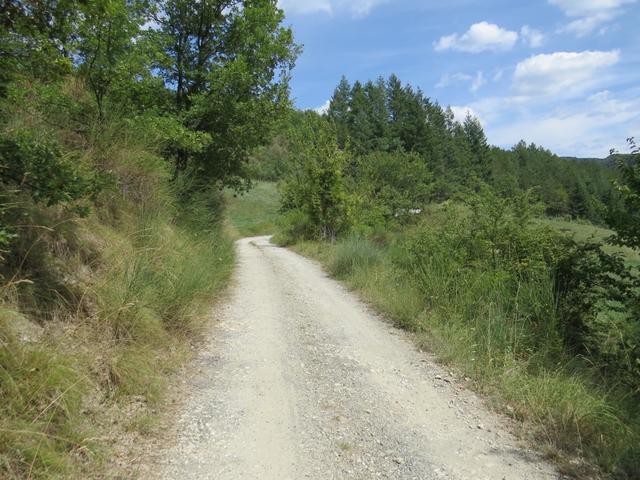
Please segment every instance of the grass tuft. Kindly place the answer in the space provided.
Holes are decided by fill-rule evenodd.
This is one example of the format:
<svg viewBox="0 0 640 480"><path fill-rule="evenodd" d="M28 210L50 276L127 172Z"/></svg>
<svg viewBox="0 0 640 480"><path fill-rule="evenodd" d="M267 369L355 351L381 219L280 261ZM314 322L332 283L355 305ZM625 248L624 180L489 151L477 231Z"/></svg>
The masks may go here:
<svg viewBox="0 0 640 480"><path fill-rule="evenodd" d="M343 277L354 274L363 269L370 269L380 262L382 258L382 253L379 247L369 240L359 236L351 236L336 245L332 261L329 267L329 271L334 275L338 277Z"/></svg>

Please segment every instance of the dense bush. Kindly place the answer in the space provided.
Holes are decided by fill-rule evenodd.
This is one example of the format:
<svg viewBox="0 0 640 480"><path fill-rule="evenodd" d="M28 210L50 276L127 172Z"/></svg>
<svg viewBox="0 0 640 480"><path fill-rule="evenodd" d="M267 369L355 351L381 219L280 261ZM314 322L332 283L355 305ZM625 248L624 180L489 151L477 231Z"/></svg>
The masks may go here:
<svg viewBox="0 0 640 480"><path fill-rule="evenodd" d="M330 124L312 112L299 115L300 127L289 132L289 142L291 150L291 172L282 185L282 211L298 210L302 213L297 217L306 216L309 222L305 228L313 229L313 237L331 240L335 240L338 235L348 231L351 225L352 208L351 199L346 186L344 176L348 158L345 152L340 150L335 139L335 133Z"/></svg>
<svg viewBox="0 0 640 480"><path fill-rule="evenodd" d="M37 138L33 132L23 130L14 135L3 135L0 139L0 184L5 189L28 193L37 202L41 202L49 206L61 203L74 201L97 193L98 189L95 174L91 176L79 168L78 163L62 153L60 147L55 141L45 138Z"/></svg>
<svg viewBox="0 0 640 480"><path fill-rule="evenodd" d="M356 222L361 225L367 225L374 228L386 226L390 223L406 224L418 215L426 206L432 195L432 175L423 159L419 155L399 152L388 153L384 152L375 152L358 158L351 167L350 190L356 197Z"/></svg>
<svg viewBox="0 0 640 480"><path fill-rule="evenodd" d="M639 303L639 279L636 273L627 266L621 256L608 254L603 251L601 245L596 243L578 244L571 241L555 266L554 275L561 334L566 346L570 351L583 356L600 369L612 385L620 384L640 399L640 325L637 307Z"/></svg>
<svg viewBox="0 0 640 480"><path fill-rule="evenodd" d="M534 350L557 349L559 342L553 296L553 284L550 274L552 261L559 254L558 235L545 228L534 226L527 212L531 209L526 195L511 202L497 198L489 190L469 200L470 210L450 205L444 208L441 226L437 228L427 224L406 237L397 261L425 294L427 301L439 305L449 305L449 319L471 327L479 343L489 342L488 346L479 350L491 360L499 363L505 354L520 356Z"/></svg>
<svg viewBox="0 0 640 480"><path fill-rule="evenodd" d="M405 235L392 258L422 293L428 314L424 320L429 329L452 344L441 348L459 361L465 359L464 369L488 382L499 382L501 395L517 403L524 402L523 417L545 415L533 420L543 422L547 437L563 449L576 452L575 436L580 435L580 452L598 460L601 466L623 478L640 467L637 461L638 449L634 440L640 436L637 406L639 389L638 348L640 341L636 310L638 290L637 280L619 257L606 254L598 244L582 245L531 222L525 212L530 209L525 198L503 201L487 192L469 202L470 207L450 206L438 214L442 216ZM570 402L571 391L559 392L553 390L569 388L568 377L578 382L570 386L582 392Z"/></svg>

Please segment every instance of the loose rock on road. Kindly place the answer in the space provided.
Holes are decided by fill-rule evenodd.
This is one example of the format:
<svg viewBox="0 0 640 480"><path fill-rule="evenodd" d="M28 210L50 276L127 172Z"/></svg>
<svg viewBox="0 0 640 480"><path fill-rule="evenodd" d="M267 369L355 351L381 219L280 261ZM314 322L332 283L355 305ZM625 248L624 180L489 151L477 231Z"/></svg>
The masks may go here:
<svg viewBox="0 0 640 480"><path fill-rule="evenodd" d="M272 245L267 237L239 240L237 270L229 301L218 310L218 320L194 366L196 373L189 379L190 391L178 418L177 438L165 452L160 452L157 477L168 479L236 479L397 479L542 480L562 478L536 454L522 447L506 429L505 420L487 410L475 395L456 386L456 380L416 349L406 335L383 321L340 284L328 278L317 264L292 252Z"/></svg>

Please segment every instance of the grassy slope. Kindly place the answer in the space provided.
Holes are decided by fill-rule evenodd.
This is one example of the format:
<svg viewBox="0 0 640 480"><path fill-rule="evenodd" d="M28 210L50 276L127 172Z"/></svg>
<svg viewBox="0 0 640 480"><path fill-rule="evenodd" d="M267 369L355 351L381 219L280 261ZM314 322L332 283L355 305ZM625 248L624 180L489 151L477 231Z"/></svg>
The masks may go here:
<svg viewBox="0 0 640 480"><path fill-rule="evenodd" d="M579 241L593 241L606 242L607 238L613 235L613 231L584 222L578 222L566 220L548 218L541 221L545 224L564 233L573 234L575 239ZM604 250L609 253L620 253L626 258L628 262L634 265L640 265L640 253L629 248L623 247L617 247L609 245L605 245Z"/></svg>
<svg viewBox="0 0 640 480"><path fill-rule="evenodd" d="M231 191L226 192L226 211L229 222L236 235L240 237L245 237L274 234L277 230L276 223L278 215L280 197L275 183L267 182L255 182L253 189L243 195L235 195Z"/></svg>
<svg viewBox="0 0 640 480"><path fill-rule="evenodd" d="M137 145L113 144L110 150L119 163L113 167L119 183L139 185L135 190L113 189L104 192L86 219L65 210L32 205L44 233L35 236L26 256L42 258L32 263L42 277L34 277L31 269L0 286L0 478L100 478L111 465L111 444L118 446L124 437L147 433L162 405L164 389L171 375L189 358L190 346L206 324L212 304L230 276L234 258L231 240L198 214L207 212L193 208L189 215L182 211L167 188L169 171ZM65 300L35 304L30 300L33 292L50 290ZM56 278L56 292L41 278ZM32 278L34 283L20 281Z"/></svg>
<svg viewBox="0 0 640 480"><path fill-rule="evenodd" d="M560 363L554 367L544 366L543 354L520 359L501 346L501 330L508 330L500 317L493 317L493 303L485 304L462 286L452 300L433 298L429 302L400 269L393 265L389 251L365 240L348 239L333 245L319 242L302 242L292 247L298 252L320 261L332 275L345 282L365 300L399 327L413 332L418 345L436 354L440 360L458 372L460 377L468 377L473 389L486 395L496 410L520 421L520 433L560 465L564 473L583 479L600 477L588 464L576 460L583 456L609 471L618 470L621 462L632 462L627 468L632 473L639 465L631 457L621 461L622 452L638 451L633 445L640 439L640 427L623 413L619 397L595 384L590 376ZM458 315L467 308L485 312L470 325ZM449 280L438 279L437 290ZM619 478L636 478L619 471Z"/></svg>
<svg viewBox="0 0 640 480"><path fill-rule="evenodd" d="M356 290L361 296L400 327L414 332L417 344L436 353L442 361L471 379L474 389L487 394L496 409L522 422L521 431L549 455L558 459L566 473L572 473L580 478L588 478L596 474L585 464L575 463L571 458L584 454L607 469L612 469L626 443L634 442L638 435L619 413L617 399L578 372L558 366L554 368L541 368L536 359L526 360L509 356L508 352L492 353L490 337L482 337L486 342L477 343L479 336L475 331L482 328L500 329L500 318L493 327L483 319L472 329L456 320L456 306L429 304L406 276L393 265L386 249L362 240L347 240L334 245L317 242L302 242L292 247L298 252L319 260L335 276ZM273 184L262 184L255 195L267 192L268 202L252 196L250 200L235 200L232 204L234 222L246 233L270 233L277 215ZM564 231L576 232L576 239L586 240L593 234L596 239L603 240L610 232L590 225L556 220L544 220L547 224ZM623 251L631 261L637 261L632 252ZM263 218L268 218L268 228L264 228ZM568 458L563 452L572 452Z"/></svg>
<svg viewBox="0 0 640 480"><path fill-rule="evenodd" d="M9 479L28 478L97 478L108 463L108 444L124 435L147 432L162 404L163 392L169 377L188 357L189 345L204 325L216 294L226 285L234 259L230 241L221 236L200 237L164 219L158 219L141 231L133 224L114 227L103 224L94 217L83 224L79 239L99 245L100 268L90 273L79 287L84 293L83 305L91 314L87 315L80 306L73 310L61 308L56 311L59 322L43 325L41 338L35 343L23 343L18 338L24 331L14 331L12 319L21 318L24 326L33 320L6 301L0 314L0 336L5 344L0 355L0 381L9 387L0 399L0 477ZM68 271L84 268L81 264L75 264Z"/></svg>

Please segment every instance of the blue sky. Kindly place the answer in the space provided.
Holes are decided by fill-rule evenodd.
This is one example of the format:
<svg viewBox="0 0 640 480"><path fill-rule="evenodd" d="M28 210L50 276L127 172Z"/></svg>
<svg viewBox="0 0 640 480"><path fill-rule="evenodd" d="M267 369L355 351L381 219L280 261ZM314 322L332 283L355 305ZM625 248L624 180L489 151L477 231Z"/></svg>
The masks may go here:
<svg viewBox="0 0 640 480"><path fill-rule="evenodd" d="M450 105L461 118L469 109L483 124L490 142L507 148L522 139L542 145L561 155L605 157L611 147L625 149L625 138L633 135L640 136L640 0L482 0L278 0L304 49L293 73L292 93L298 108L319 108L325 105L343 73L351 81L373 79L395 73L404 81L421 88L430 97L443 105Z"/></svg>

